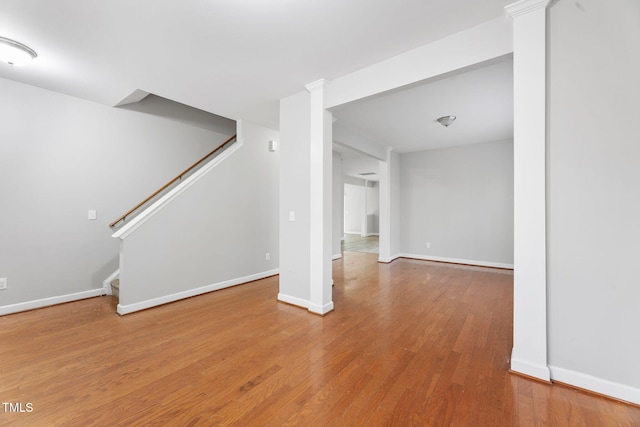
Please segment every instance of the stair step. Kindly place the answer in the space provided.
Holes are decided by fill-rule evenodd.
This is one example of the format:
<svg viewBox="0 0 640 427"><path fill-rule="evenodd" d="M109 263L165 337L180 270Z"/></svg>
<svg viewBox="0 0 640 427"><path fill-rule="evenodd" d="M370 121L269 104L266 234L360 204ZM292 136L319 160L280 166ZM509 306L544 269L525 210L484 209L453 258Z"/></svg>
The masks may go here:
<svg viewBox="0 0 640 427"><path fill-rule="evenodd" d="M119 279L114 279L111 283L112 295L116 297L119 297Z"/></svg>

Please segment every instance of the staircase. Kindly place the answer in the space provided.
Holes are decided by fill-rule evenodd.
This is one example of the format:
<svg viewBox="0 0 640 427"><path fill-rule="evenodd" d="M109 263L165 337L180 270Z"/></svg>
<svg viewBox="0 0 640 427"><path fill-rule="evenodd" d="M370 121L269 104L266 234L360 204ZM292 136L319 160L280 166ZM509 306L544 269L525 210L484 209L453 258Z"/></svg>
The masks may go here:
<svg viewBox="0 0 640 427"><path fill-rule="evenodd" d="M112 237L121 239L123 241L139 227L172 201L193 184L206 175L208 171L236 151L243 145L242 141L237 142L237 135L233 135L215 149L206 155L126 213L108 225L115 231ZM119 294L120 286L120 268L107 279L103 283L105 287L110 287L110 293L118 299L118 313L122 315L120 304L125 303L121 299ZM120 262L123 263L124 245L121 245L120 254ZM128 283L125 276L125 288Z"/></svg>
<svg viewBox="0 0 640 427"><path fill-rule="evenodd" d="M186 177L192 174L205 164L206 160L212 160L214 155L221 154L223 150L227 148L236 141L238 135L233 135L224 142L174 178L127 212L108 225L112 228L114 228L118 225L123 225L127 219L133 216L136 212L140 212L148 207L151 202L158 200L161 196L169 191L182 181Z"/></svg>

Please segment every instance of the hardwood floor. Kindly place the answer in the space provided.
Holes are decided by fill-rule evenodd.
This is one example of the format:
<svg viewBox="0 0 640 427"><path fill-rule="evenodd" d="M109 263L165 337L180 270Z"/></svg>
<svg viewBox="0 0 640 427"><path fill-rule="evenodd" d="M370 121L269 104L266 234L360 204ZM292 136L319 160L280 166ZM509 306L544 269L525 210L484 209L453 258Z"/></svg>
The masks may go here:
<svg viewBox="0 0 640 427"><path fill-rule="evenodd" d="M640 408L556 385L552 386L507 373L511 347L512 275L510 271L399 259L390 264L378 264L374 254L345 253L343 260L334 261L334 311L323 318L277 301L277 276L121 317L115 314L115 299L106 296L33 311L0 317L0 401L21 404L25 412L9 412L0 405L0 425L55 426L190 426L194 425L343 426L543 426L640 426Z"/></svg>
<svg viewBox="0 0 640 427"><path fill-rule="evenodd" d="M342 251L354 252L379 253L379 236L371 236L363 237L358 234L354 234L344 233L344 239L342 242Z"/></svg>

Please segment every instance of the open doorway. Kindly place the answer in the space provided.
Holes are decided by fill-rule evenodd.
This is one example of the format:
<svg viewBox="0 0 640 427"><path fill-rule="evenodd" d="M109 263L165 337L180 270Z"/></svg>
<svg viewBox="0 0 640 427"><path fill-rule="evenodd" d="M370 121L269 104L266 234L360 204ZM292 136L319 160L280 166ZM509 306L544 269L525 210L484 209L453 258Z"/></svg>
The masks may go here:
<svg viewBox="0 0 640 427"><path fill-rule="evenodd" d="M353 182L356 180L351 180L351 183L344 183L344 238L342 246L342 251L375 253L379 253L379 187L376 181L365 180L361 183Z"/></svg>
<svg viewBox="0 0 640 427"><path fill-rule="evenodd" d="M348 148L334 145L334 149L339 152L340 159L342 204L341 233L341 251L354 252L379 253L379 214L380 210L379 177L379 160Z"/></svg>

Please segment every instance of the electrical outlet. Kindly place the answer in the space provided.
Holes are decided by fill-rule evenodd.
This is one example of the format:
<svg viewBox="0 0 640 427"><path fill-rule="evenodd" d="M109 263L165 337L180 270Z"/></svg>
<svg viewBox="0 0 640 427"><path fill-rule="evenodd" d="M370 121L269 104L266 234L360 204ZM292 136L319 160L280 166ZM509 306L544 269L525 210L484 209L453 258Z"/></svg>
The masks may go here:
<svg viewBox="0 0 640 427"><path fill-rule="evenodd" d="M426 242L426 248L429 249L430 249L431 245L430 246L430 242Z"/></svg>
<svg viewBox="0 0 640 427"><path fill-rule="evenodd" d="M268 261L270 260L270 253L266 253L265 256L265 260Z"/></svg>
<svg viewBox="0 0 640 427"><path fill-rule="evenodd" d="M8 285L7 278L0 278L0 290L7 289Z"/></svg>

